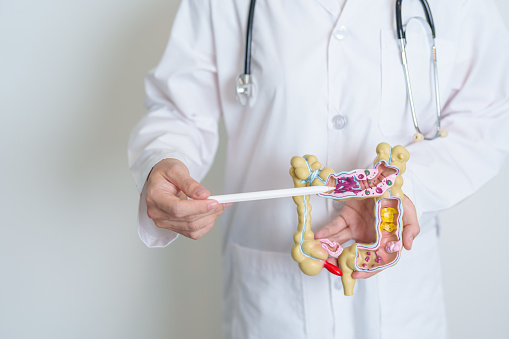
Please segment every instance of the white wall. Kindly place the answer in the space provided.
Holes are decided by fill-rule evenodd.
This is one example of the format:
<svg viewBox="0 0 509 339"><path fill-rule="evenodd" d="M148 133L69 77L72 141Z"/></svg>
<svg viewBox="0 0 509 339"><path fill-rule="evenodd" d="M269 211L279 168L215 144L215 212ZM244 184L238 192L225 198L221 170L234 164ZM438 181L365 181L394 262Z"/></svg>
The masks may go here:
<svg viewBox="0 0 509 339"><path fill-rule="evenodd" d="M144 112L143 76L158 60L164 48L179 1L138 0L82 1L58 0L0 0L0 134L1 222L0 245L0 338L169 338L168 333L189 330L190 338L220 337L218 312L220 281L215 271L220 264L220 250L217 232L205 238L203 244L183 239L167 250L149 250L139 241L136 231L137 193L127 167L126 146L129 132ZM204 268L203 273L190 270L190 265ZM191 322L191 311L194 321L205 325L197 327Z"/></svg>
<svg viewBox="0 0 509 339"><path fill-rule="evenodd" d="M506 214L507 208L503 192L509 188L509 182L503 179L509 175L509 163L507 163L500 174L472 197L442 214L441 247L445 280L445 291L451 338L509 338L509 326L507 320L507 306L509 302L509 292L507 288L509 274L505 268L506 248L493 246L503 243L509 239L509 224ZM507 27L509 27L509 0L495 0L499 8Z"/></svg>
<svg viewBox="0 0 509 339"><path fill-rule="evenodd" d="M181 239L166 249L146 249L138 239L135 228L137 194L127 168L126 145L129 132L143 113L143 75L159 61L179 1L137 0L84 1L58 0L0 1L0 188L0 338L220 338L220 260L219 229L215 229L200 241ZM442 245L451 331L455 338L476 338L488 332L495 338L509 337L509 330L504 317L509 293L504 289L508 275L502 268L505 249L489 249L491 259L475 256L476 246L489 247L489 241L507 239L509 235L502 199L491 199L509 186L503 179L509 174L507 165L502 174L473 197L444 214ZM205 183L215 193L220 193L224 148ZM509 25L509 3L505 0L497 0L506 20ZM481 291L482 282L489 286ZM468 234L462 230L476 230Z"/></svg>

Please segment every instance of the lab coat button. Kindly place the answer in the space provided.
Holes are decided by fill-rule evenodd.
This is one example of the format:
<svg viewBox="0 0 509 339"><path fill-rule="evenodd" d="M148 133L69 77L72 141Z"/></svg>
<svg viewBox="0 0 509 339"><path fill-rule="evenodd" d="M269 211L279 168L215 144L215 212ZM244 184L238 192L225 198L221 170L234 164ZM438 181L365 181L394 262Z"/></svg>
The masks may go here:
<svg viewBox="0 0 509 339"><path fill-rule="evenodd" d="M342 40L346 38L348 33L348 31L346 27L344 26L339 26L334 32L334 37L339 40Z"/></svg>
<svg viewBox="0 0 509 339"><path fill-rule="evenodd" d="M331 121L332 127L339 130L345 128L347 124L347 119L345 116L341 115L337 115L333 117Z"/></svg>
<svg viewBox="0 0 509 339"><path fill-rule="evenodd" d="M342 289L342 284L341 279L336 279L336 282L335 280L334 285L335 289L340 290Z"/></svg>

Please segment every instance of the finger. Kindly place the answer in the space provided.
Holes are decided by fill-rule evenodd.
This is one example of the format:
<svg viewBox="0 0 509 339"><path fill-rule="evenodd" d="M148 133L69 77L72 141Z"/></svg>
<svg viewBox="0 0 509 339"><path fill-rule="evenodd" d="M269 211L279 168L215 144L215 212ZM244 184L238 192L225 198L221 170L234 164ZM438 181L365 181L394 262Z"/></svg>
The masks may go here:
<svg viewBox="0 0 509 339"><path fill-rule="evenodd" d="M366 279L371 277L379 273L381 271L372 272L368 272L354 271L352 274L352 278L355 279Z"/></svg>
<svg viewBox="0 0 509 339"><path fill-rule="evenodd" d="M155 221L157 227L171 230L190 238L194 239L197 235L201 236L207 232L202 229L210 229L214 224L216 220L221 214L224 210L220 210L213 214L195 221L170 220L164 219Z"/></svg>
<svg viewBox="0 0 509 339"><path fill-rule="evenodd" d="M167 213L173 219L180 219L189 216L203 214L217 209L220 205L216 200L183 200L173 195L171 195L163 191L156 191L151 193L150 197L147 193L147 204L154 204L161 210Z"/></svg>
<svg viewBox="0 0 509 339"><path fill-rule="evenodd" d="M319 239L328 238L330 235L338 233L347 227L346 221L341 214L339 216L334 219L328 224L326 225L315 234L315 239Z"/></svg>
<svg viewBox="0 0 509 339"><path fill-rule="evenodd" d="M170 220L171 221L194 222L195 222L201 219L216 215L218 216L224 212L224 211L227 207L227 205L223 204L218 204L220 205L216 208L212 210L205 213L193 215L189 215L184 217L178 218L168 214L165 214L164 219Z"/></svg>
<svg viewBox="0 0 509 339"><path fill-rule="evenodd" d="M198 240L199 239L211 230L215 224L215 222L220 215L221 215L224 210L222 210L217 212L213 215L202 219L199 223L203 223L204 226L196 229L192 231L187 232L183 235L194 240ZM209 221L208 223L206 222Z"/></svg>
<svg viewBox="0 0 509 339"><path fill-rule="evenodd" d="M183 229L179 229L172 225L167 227L162 227L160 228L165 228L181 234L181 235L194 240L198 240L200 238L212 229L215 223L216 222L210 222L210 223L199 229L193 230Z"/></svg>
<svg viewBox="0 0 509 339"><path fill-rule="evenodd" d="M420 228L415 207L411 200L405 196L404 203L403 226L403 245L406 250L411 250L412 246L414 240L420 232Z"/></svg>
<svg viewBox="0 0 509 339"><path fill-rule="evenodd" d="M419 226L414 224L404 226L403 235L403 245L406 250L411 250L413 243L414 240L420 232Z"/></svg>
<svg viewBox="0 0 509 339"><path fill-rule="evenodd" d="M207 212L198 214L193 214L182 217L177 217L173 214L167 213L169 211L158 208L157 206L148 208L147 212L150 218L154 220L163 220L176 221L193 222L208 216L218 213L221 213L232 204L218 204L220 205L216 208Z"/></svg>
<svg viewBox="0 0 509 339"><path fill-rule="evenodd" d="M204 187L190 176L187 167L183 163L179 162L173 162L171 166L165 168L164 175L166 179L189 197L193 199L205 199L210 196L210 192Z"/></svg>
<svg viewBox="0 0 509 339"><path fill-rule="evenodd" d="M215 223L213 222L198 230L199 231L191 232L186 236L194 240L197 240L204 236L207 233L212 229Z"/></svg>
<svg viewBox="0 0 509 339"><path fill-rule="evenodd" d="M218 217L211 216L200 219L194 222L178 221L173 221L171 220L165 221L166 227L178 233L188 236L192 233L198 232L204 228L212 223L215 223L216 218Z"/></svg>
<svg viewBox="0 0 509 339"><path fill-rule="evenodd" d="M330 235L327 238L328 240L337 242L340 245L345 243L350 240L354 240L353 234L350 228L345 228L338 233Z"/></svg>

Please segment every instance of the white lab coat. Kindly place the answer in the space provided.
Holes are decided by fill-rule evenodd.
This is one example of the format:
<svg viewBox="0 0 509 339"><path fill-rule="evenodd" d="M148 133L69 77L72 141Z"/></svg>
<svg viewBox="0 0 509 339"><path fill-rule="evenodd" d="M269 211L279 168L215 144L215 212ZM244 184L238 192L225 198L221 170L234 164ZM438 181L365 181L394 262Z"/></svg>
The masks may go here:
<svg viewBox="0 0 509 339"><path fill-rule="evenodd" d="M148 246L165 246L176 238L176 233L156 227L146 215L143 188L151 167L162 159L170 157L182 160L198 181L205 176L214 158L218 142L217 124L222 115L226 125L228 140L224 193L231 193L292 187L289 161L293 155L315 154L322 163L339 171L364 168L374 159L376 145L383 141L406 146L411 155L403 189L417 206L422 231L415 241L412 251L404 251L399 264L370 279L357 281L354 297L344 297L339 278L325 271L314 277L304 276L291 258L292 235L297 226L297 214L292 199L283 199L238 203L227 210L223 227L224 269L224 329L226 338L414 338L442 338L447 336L437 233L437 212L454 205L474 192L497 173L504 161L509 148L509 36L492 1L456 0L429 0L436 26L443 128L449 129L449 138L412 144L413 127L395 30L394 0L348 0L343 8L340 0L257 0L253 33L252 70L255 93L247 108L238 105L234 92L235 78L242 71L249 0L183 0L175 21L167 49L159 65L146 78L148 113L135 128L130 138L129 155L131 169L140 192L139 235ZM429 134L433 131L435 120L432 74L425 29L414 20L409 26L408 43L411 77L421 128ZM316 231L339 214L343 203L313 197L312 228ZM414 15L423 16L418 0L403 1L405 20Z"/></svg>

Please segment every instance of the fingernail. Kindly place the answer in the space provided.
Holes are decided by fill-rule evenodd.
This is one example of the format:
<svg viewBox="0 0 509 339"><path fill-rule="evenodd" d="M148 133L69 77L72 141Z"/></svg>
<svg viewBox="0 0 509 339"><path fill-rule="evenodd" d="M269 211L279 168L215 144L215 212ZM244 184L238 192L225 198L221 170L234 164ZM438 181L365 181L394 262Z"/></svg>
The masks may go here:
<svg viewBox="0 0 509 339"><path fill-rule="evenodd" d="M205 188L202 187L198 189L193 193L198 197L205 195L207 191Z"/></svg>
<svg viewBox="0 0 509 339"><path fill-rule="evenodd" d="M208 206L208 210L210 211L216 209L219 205L220 204L216 201L213 201L209 203Z"/></svg>
<svg viewBox="0 0 509 339"><path fill-rule="evenodd" d="M229 207L234 204L231 202L229 203L225 203L223 204L225 207Z"/></svg>

